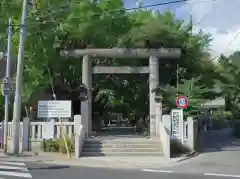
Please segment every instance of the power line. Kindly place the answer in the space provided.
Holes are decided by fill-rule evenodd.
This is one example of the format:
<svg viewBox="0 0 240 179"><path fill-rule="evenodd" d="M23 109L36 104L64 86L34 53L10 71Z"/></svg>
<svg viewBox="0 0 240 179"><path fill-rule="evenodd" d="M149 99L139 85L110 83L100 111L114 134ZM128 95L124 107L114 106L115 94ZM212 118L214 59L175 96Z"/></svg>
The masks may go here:
<svg viewBox="0 0 240 179"><path fill-rule="evenodd" d="M195 4L199 4L204 3L215 1L217 1L216 0L194 1L194 2L191 0L175 0L173 1L165 2L161 3L157 3L143 6L139 7L125 8L114 10L106 12L98 13L92 15L91 17L99 17L103 15L112 14L121 12L126 11L131 11L135 10L151 8L156 7L168 5L180 3L188 2L192 1L194 5ZM84 21L85 21L85 19L77 17L73 17L70 19L77 19L81 24L81 20ZM58 21L55 21L44 21L44 23L45 24L54 23ZM33 24L29 24L29 25L33 26L31 25L43 24L43 23L35 23ZM21 26L21 24L16 24L12 26ZM64 19L60 20L59 20L60 22L64 20ZM7 3L2 3L5 4ZM50 11L52 10L47 10ZM79 2L80 4L80 1Z"/></svg>
<svg viewBox="0 0 240 179"><path fill-rule="evenodd" d="M226 50L237 38L240 34L240 30L228 44L225 49Z"/></svg>
<svg viewBox="0 0 240 179"><path fill-rule="evenodd" d="M207 14L206 12L204 15L203 13L203 16L199 19L201 20L197 20L199 21L193 24L195 25L200 25L202 21L206 18ZM218 0L211 0L213 2ZM212 6L211 11L213 8ZM209 2L208 0L207 2Z"/></svg>
<svg viewBox="0 0 240 179"><path fill-rule="evenodd" d="M240 30L227 45L225 48L225 50L219 55L216 56L212 59L215 60L221 56L221 54L222 54L226 51L231 44L235 41L240 34ZM199 25L202 21L205 17L206 19L206 14L204 14L202 18L196 23L192 23L195 25ZM215 1L217 0L213 0L211 1Z"/></svg>
<svg viewBox="0 0 240 179"><path fill-rule="evenodd" d="M221 57L222 53L223 55L225 51L226 53L226 51L229 47L237 38L240 34L240 31L238 31L238 32L229 43L228 43L223 52L221 52L221 54L214 57L213 60L216 60Z"/></svg>
<svg viewBox="0 0 240 179"><path fill-rule="evenodd" d="M218 0L201 0L197 1L189 0L175 0L173 1L165 2L142 6L140 7L124 8L116 10L109 11L107 12L97 13L92 15L92 17L99 17L106 14L112 14L120 12L127 11L143 9L149 8L162 6L174 4L187 2L191 1L192 3L190 4L199 4L216 1ZM60 23L64 20L62 19L58 20L53 20L49 21L39 22L33 24L29 24L29 26L45 25L50 24L56 23ZM72 20L76 19L78 24L87 22L85 18L72 17L74 18L72 18L68 20L74 19ZM67 6L61 6L60 9L64 9L68 7ZM12 26L19 26L17 27L23 26L20 24L16 24ZM101 19L91 19L91 21L95 21L95 20L99 21ZM53 12L52 9L49 9L46 11ZM201 23L199 22L199 20L197 24ZM79 3L81 2L80 0ZM1 5L1 1L0 3ZM62 12L64 12L63 10ZM15 30L17 30L16 28ZM3 2L2 3L3 5Z"/></svg>

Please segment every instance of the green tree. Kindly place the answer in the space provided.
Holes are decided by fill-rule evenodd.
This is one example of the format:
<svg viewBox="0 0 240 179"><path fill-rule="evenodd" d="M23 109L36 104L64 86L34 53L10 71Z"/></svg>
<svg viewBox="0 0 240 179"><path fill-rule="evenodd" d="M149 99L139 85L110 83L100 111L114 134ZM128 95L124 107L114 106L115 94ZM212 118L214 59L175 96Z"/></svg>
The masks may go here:
<svg viewBox="0 0 240 179"><path fill-rule="evenodd" d="M198 78L193 78L189 80L183 80L181 84L178 85L178 87L175 87L168 85L164 87L158 87L155 92L156 92L156 95L161 95L163 99L163 104L165 108L169 110L170 109L176 108L176 103L175 103L177 96L186 96L188 99L188 103L189 103L188 107L184 110L184 115L187 116L191 116L196 117L199 113L200 109L204 103L205 102L209 99L212 99L215 94L215 93L214 89L208 88L201 83L201 79L200 77Z"/></svg>
<svg viewBox="0 0 240 179"><path fill-rule="evenodd" d="M240 92L239 88L240 84L239 82L240 74L240 68L239 64L240 54L238 51L234 53L227 57L223 55L220 57L218 66L217 71L219 73L219 77L217 81L216 79L216 84L220 87L222 92L226 99L226 110L232 112L233 116L237 117L239 116L240 102Z"/></svg>
<svg viewBox="0 0 240 179"><path fill-rule="evenodd" d="M78 89L81 79L81 71L82 65L80 59L63 59L59 53L59 49L88 48L110 48L114 47L133 48L180 48L183 52L180 59L160 59L160 82L162 86L169 85L175 87L177 82L176 73L177 66L182 69L180 77L181 80L189 80L203 75L208 70L208 74L214 74L213 66L209 67L210 61L208 57L205 58L210 36L201 32L197 34L192 34L192 23L187 24L180 20L176 19L173 13L168 12L162 13L139 9L134 11L118 10L123 8L123 1L119 0L102 0L98 1L86 0L58 1L41 0L37 8L30 9L29 18L29 22L25 52L25 63L23 93L25 104L31 95L39 88L48 88L51 83L57 95L57 97L63 93L67 94L69 99L75 100L79 93ZM148 114L148 81L147 76L139 75L114 75L98 75L93 78L94 111L101 113L108 110L135 114L141 111L144 115ZM99 58L94 60L94 65L113 66L129 65L130 66L141 66L149 64L147 59L111 59ZM3 25L9 12L13 13L14 23L19 25L19 17L21 6L19 1L8 0L1 4L5 5L0 12L0 21ZM17 52L18 43L19 27L15 25L15 33L13 37L14 43L14 52ZM210 87L211 82L206 77L201 79L203 84L207 83ZM0 38L5 39L7 34L1 30Z"/></svg>

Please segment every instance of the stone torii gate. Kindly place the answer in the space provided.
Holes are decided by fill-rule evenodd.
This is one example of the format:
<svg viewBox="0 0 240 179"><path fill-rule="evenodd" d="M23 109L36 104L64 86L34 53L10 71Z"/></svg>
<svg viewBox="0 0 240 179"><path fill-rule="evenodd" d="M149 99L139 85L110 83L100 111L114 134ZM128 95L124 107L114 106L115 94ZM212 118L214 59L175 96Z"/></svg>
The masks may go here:
<svg viewBox="0 0 240 179"><path fill-rule="evenodd" d="M66 57L72 57L76 58L83 57L82 64L82 83L86 85L87 89L89 89L88 95L88 99L81 102L81 118L85 133L86 137L92 132L92 74L135 74L144 73L149 74L149 90L150 124L150 136L156 136L158 132L158 121L156 121L156 110L155 93L152 93L152 90L158 86L159 82L159 64L158 59L163 58L169 58L175 59L181 57L181 51L178 49L132 49L116 48L111 49L85 49L65 50L61 51L61 56ZM90 57L97 58L95 57L116 58L149 58L149 66L136 67L126 66L117 67L103 66L98 66L92 67L92 58Z"/></svg>

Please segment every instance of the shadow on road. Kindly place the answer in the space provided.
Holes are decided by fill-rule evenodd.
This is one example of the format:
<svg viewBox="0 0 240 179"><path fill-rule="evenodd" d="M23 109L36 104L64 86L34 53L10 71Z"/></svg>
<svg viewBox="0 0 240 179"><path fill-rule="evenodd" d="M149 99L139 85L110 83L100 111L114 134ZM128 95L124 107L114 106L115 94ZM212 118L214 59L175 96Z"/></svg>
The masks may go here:
<svg viewBox="0 0 240 179"><path fill-rule="evenodd" d="M54 170L54 169L58 170L59 169L65 169L70 168L70 166L62 165L57 165L53 166L42 167L38 167L34 168L36 167L32 168L28 168L28 170L33 170L46 169Z"/></svg>
<svg viewBox="0 0 240 179"><path fill-rule="evenodd" d="M240 151L240 139L237 139L232 136L232 129L221 129L223 130L218 130L202 132L200 136L200 140L201 152L206 153L210 152L229 151Z"/></svg>

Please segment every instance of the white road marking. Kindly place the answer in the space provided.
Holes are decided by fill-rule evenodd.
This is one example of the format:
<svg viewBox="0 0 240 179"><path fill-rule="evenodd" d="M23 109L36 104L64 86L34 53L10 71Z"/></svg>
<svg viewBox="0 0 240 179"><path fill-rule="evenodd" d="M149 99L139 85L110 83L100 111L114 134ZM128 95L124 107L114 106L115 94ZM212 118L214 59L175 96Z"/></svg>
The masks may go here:
<svg viewBox="0 0 240 179"><path fill-rule="evenodd" d="M12 165L21 166L25 166L25 164L21 162L4 162L0 161L0 164L7 165Z"/></svg>
<svg viewBox="0 0 240 179"><path fill-rule="evenodd" d="M0 177L1 175L0 179L5 179L1 177L4 176L14 176L20 178L20 177L27 178L32 178L31 174L29 173L27 168L25 164L22 162L10 162L0 161ZM10 171L11 170L13 171Z"/></svg>
<svg viewBox="0 0 240 179"><path fill-rule="evenodd" d="M28 169L24 167L14 166L12 166L0 165L0 169L4 169L2 170L6 169L13 170L28 171Z"/></svg>
<svg viewBox="0 0 240 179"><path fill-rule="evenodd" d="M161 170L147 169L143 169L140 171L149 172L162 173L173 173L173 171Z"/></svg>
<svg viewBox="0 0 240 179"><path fill-rule="evenodd" d="M6 171L0 171L0 175L11 176L21 177L28 178L32 178L31 174L27 173L14 172Z"/></svg>
<svg viewBox="0 0 240 179"><path fill-rule="evenodd" d="M227 174L213 173L204 173L205 176L213 176L226 177L236 178L240 178L240 175L235 175Z"/></svg>

